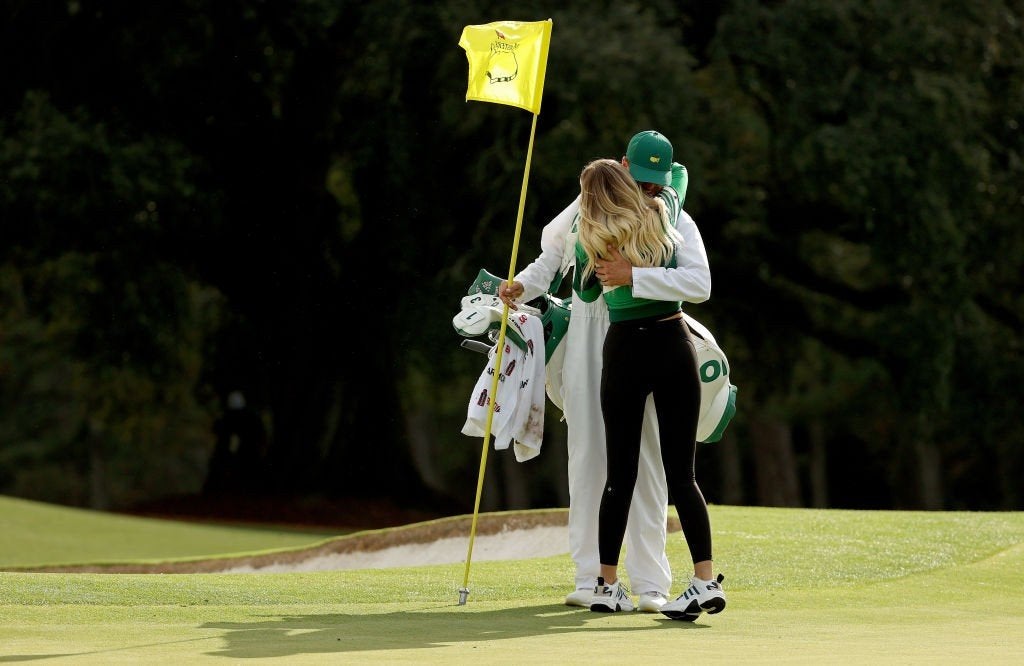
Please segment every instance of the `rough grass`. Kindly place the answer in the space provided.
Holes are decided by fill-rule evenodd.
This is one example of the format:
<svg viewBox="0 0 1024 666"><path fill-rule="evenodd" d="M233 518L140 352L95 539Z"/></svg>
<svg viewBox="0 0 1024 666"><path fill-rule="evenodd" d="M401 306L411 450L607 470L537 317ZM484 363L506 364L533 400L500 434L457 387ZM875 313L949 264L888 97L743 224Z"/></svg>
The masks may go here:
<svg viewBox="0 0 1024 666"><path fill-rule="evenodd" d="M464 564L395 569L283 574L84 574L0 573L0 649L5 661L69 657L76 663L171 663L260 658L289 663L606 663L626 660L713 663L1024 663L1024 513L942 513L797 510L715 506L711 508L719 567L725 574L729 605L724 613L687 624L648 614L597 614L560 605L573 577L569 556L513 562L479 562L471 567L469 604L457 606ZM672 534L669 556L682 573L687 553L681 535Z"/></svg>

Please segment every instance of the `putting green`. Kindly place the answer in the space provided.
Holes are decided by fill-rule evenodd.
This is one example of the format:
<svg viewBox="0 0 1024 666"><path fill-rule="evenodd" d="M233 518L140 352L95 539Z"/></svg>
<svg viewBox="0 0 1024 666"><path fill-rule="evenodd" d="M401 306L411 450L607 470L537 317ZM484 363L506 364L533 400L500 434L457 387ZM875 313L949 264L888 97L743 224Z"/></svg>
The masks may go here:
<svg viewBox="0 0 1024 666"><path fill-rule="evenodd" d="M604 663L639 660L705 663L1024 663L1024 514L823 511L714 506L711 512L729 605L724 613L687 624L648 614L597 614L559 604L573 575L568 556L522 561L473 563L468 605L456 605L464 565L312 573L145 575L0 573L0 661L72 657L75 663L186 663L261 658L280 663ZM671 535L670 558L681 570L687 554L680 535Z"/></svg>

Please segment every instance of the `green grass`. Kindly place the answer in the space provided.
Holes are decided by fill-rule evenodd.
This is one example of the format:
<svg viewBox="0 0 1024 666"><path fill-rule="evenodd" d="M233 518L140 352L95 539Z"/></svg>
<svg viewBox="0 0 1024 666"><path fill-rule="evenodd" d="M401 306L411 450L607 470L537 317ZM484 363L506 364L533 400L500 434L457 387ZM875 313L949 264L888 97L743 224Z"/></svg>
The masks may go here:
<svg viewBox="0 0 1024 666"><path fill-rule="evenodd" d="M0 573L0 661L55 660L77 663L185 663L262 658L277 663L360 663L599 664L625 661L715 664L758 663L1024 663L1024 513L942 513L831 511L712 506L718 568L725 573L729 607L719 616L704 616L693 625L646 614L597 614L560 605L573 577L568 555L517 562L473 562L468 605L456 605L465 567L461 564L394 569L282 574L117 575ZM670 559L682 575L688 558L681 534L670 535ZM96 548L92 559L119 559Z"/></svg>
<svg viewBox="0 0 1024 666"><path fill-rule="evenodd" d="M230 553L306 546L332 535L265 529L201 525L165 520L145 519L53 505L0 496L0 568L120 561L172 560L211 556Z"/></svg>

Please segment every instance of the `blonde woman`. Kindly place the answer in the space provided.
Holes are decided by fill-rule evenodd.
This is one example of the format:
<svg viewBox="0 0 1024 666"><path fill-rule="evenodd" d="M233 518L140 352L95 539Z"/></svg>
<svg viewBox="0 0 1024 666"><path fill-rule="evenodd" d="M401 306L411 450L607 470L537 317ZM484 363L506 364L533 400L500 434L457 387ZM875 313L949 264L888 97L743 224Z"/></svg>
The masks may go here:
<svg viewBox="0 0 1024 666"><path fill-rule="evenodd" d="M719 580L714 580L710 524L706 504L695 478L696 433L700 401L700 384L694 347L681 312L681 302L634 297L630 285L604 286L600 264L622 256L634 266L674 268L677 249L683 240L672 224L679 209L678 193L666 186L654 198L646 196L623 165L613 160L597 160L587 165L580 176L581 195L574 292L586 303L602 297L608 306L610 325L604 342L601 399L607 449L607 477L600 505L598 541L600 560L600 574L590 610L604 612L633 609L632 600L616 571L637 476L643 415L648 395L653 395L659 427L662 459L669 488L675 504L694 565L694 576L688 589L674 601L662 605L661 612L674 619L693 621L703 612L713 614L725 609L725 598Z"/></svg>
<svg viewBox="0 0 1024 666"><path fill-rule="evenodd" d="M574 585L565 598L566 605L590 607L599 574L598 535L598 511L605 481L606 465L605 433L600 404L601 351L609 323L608 309L602 298L590 303L574 299L565 345L560 396L566 425L569 548L574 565ZM621 161L648 196L653 197L664 187L672 187L678 194L679 209L674 224L685 240L676 258L676 269L633 266L620 255L613 261L603 261L598 274L608 286L630 285L635 296L700 303L710 298L710 270L701 234L694 220L682 208L688 181L686 167L673 161L673 149L668 137L655 130L643 130L630 137ZM638 596L636 611L657 613L667 601L672 584L672 571L665 553L668 496L653 399L649 399L644 415L639 470L626 529L623 569ZM511 310L547 292L554 292L574 266L581 199L579 195L542 228L541 253L510 282L503 281L498 293Z"/></svg>

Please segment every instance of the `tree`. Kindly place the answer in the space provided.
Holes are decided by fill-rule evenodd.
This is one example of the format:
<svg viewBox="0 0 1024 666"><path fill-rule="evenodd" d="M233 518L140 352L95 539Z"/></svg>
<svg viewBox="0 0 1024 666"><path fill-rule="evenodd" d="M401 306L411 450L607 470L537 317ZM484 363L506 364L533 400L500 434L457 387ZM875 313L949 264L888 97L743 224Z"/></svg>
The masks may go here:
<svg viewBox="0 0 1024 666"><path fill-rule="evenodd" d="M139 139L96 122L80 109L69 116L55 108L45 94L30 91L11 123L0 126L0 171L9 175L0 185L0 209L8 223L0 231L1 392L8 407L0 415L0 480L18 494L87 504L99 508L128 503L155 491L194 491L202 479L210 406L200 390L203 343L218 313L218 292L187 275L166 253L165 240L174 232L187 232L189 210L202 201L188 154L175 141L150 137Z"/></svg>
<svg viewBox="0 0 1024 666"><path fill-rule="evenodd" d="M457 433L482 359L460 349L448 322L478 268L506 271L530 124L529 114L510 107L464 102L466 61L457 43L463 25L511 17L555 19L547 83L537 134L518 266L536 253L541 226L576 195L578 170L591 158L618 157L631 133L656 126L670 136L692 179L687 199L711 254L715 290L711 302L690 310L723 342L740 388L740 411L724 446L706 450L730 475L762 473L757 496L732 487L721 495L764 503L890 506L1016 506L1021 428L1013 418L1021 367L1020 226L1022 41L1014 3L989 0L966 7L894 2L568 3L553 12L540 2L307 2L299 4L198 0L153 6L83 0L60 6L16 2L0 22L0 52L11 66L0 91L0 283L4 297L0 428L7 471L18 461L113 460L130 444L186 467L168 487L185 490L202 470L194 452L207 448L219 397L239 388L264 419L270 445L271 491L391 495L417 505L448 500L465 509L473 495L480 443ZM494 502L562 503L564 461L545 456L532 467L496 465ZM989 483L985 459L999 460L998 483ZM23 487L8 471L4 488Z"/></svg>
<svg viewBox="0 0 1024 666"><path fill-rule="evenodd" d="M1002 3L936 9L930 3L791 3L772 5L741 2L721 20L708 86L735 85L742 95L723 123L731 135L720 137L723 154L753 153L757 158L734 157L735 168L719 171L742 179L748 189L738 202L724 198L711 212L730 240L740 245L728 278L726 299L743 321L753 322L744 333L755 341L747 360L755 362L753 388L770 392L771 401L755 396L755 412L768 408L784 423L832 418L831 410L800 416L792 412L795 391L781 392L777 387L791 385L795 368L835 365L827 356L881 363L882 376L871 372L877 397L892 396L893 407L862 414L830 437L837 445L854 432L866 456L885 455L896 505L940 508L947 504L945 462L958 425L949 419L957 387L972 384L955 360L959 344L993 333L977 306L988 298L975 279L987 260L970 251L971 242L1002 226L974 183L989 183L992 143L985 135L993 97L979 73L1004 44L1017 53L1020 41ZM849 373L819 378L818 393L848 394ZM791 342L802 337L818 339L826 344L805 357L808 348ZM988 410L972 420L992 423ZM750 310L754 303L770 303L768 310Z"/></svg>

